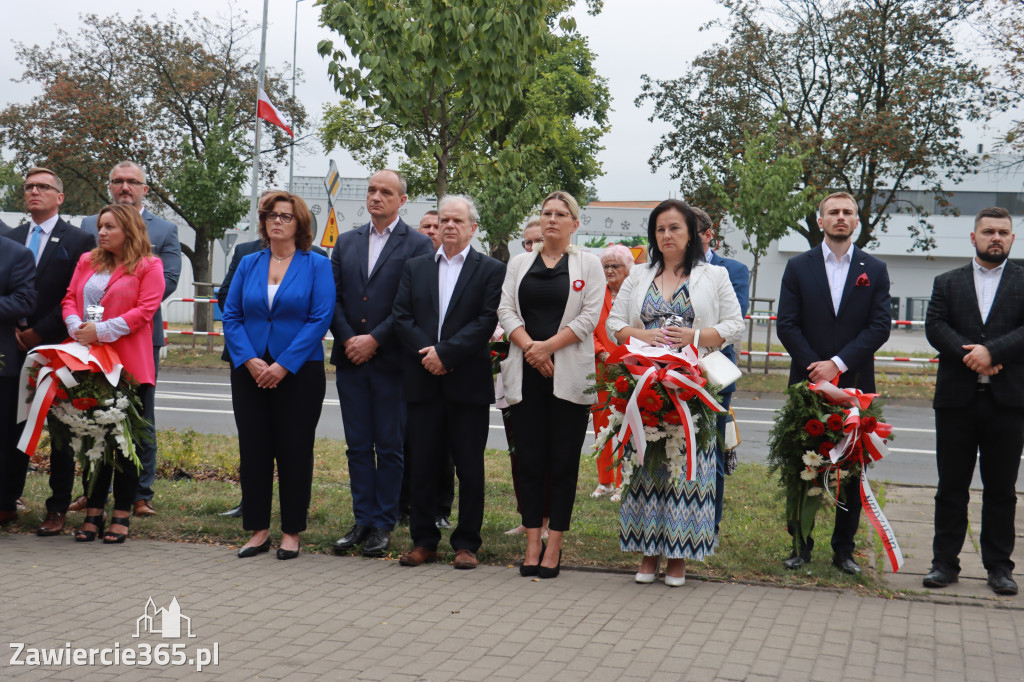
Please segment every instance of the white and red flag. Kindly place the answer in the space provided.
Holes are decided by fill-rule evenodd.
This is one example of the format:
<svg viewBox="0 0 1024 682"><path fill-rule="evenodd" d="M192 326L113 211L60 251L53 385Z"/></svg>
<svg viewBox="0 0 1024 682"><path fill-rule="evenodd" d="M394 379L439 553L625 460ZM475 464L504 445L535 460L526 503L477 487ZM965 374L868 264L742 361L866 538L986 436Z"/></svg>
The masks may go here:
<svg viewBox="0 0 1024 682"><path fill-rule="evenodd" d="M257 116L283 129L290 137L295 138L292 129L285 123L284 115L270 100L268 96L260 85L258 88L258 101Z"/></svg>

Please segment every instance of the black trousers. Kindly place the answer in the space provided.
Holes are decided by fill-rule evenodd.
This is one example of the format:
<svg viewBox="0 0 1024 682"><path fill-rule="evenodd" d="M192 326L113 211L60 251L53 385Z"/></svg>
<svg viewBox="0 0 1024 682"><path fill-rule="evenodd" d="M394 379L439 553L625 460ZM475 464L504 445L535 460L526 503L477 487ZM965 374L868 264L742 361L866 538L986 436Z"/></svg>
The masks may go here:
<svg viewBox="0 0 1024 682"><path fill-rule="evenodd" d="M489 406L458 403L439 397L435 400L409 403L407 407L405 470L413 484L411 490L410 531L414 545L435 551L442 536L435 524L437 504L437 477L450 453L459 482L459 503L458 522L449 539L454 550L466 549L476 553L482 542L481 535L484 507L484 456L489 426Z"/></svg>
<svg viewBox="0 0 1024 682"><path fill-rule="evenodd" d="M544 377L532 367L527 365L524 370L521 402L511 407L515 446L519 499L523 525L527 528L541 528L545 510L545 483L549 486L549 530L563 532L569 530L576 493L581 452L586 435L591 406L577 404L555 397L553 393L553 379Z"/></svg>
<svg viewBox="0 0 1024 682"><path fill-rule="evenodd" d="M1013 570L1014 564L1011 558L1015 542L1015 528L1016 484L1024 442L1024 409L1002 407L994 401L990 392L983 390L977 392L971 404L965 408L936 408L935 413L937 446L936 451L939 480L935 500L933 555L933 566L957 573L960 569L959 554L965 540L968 522L969 487L973 476L976 458L979 463L983 490L980 546L983 564L987 570Z"/></svg>
<svg viewBox="0 0 1024 682"><path fill-rule="evenodd" d="M120 470L116 470L111 464L104 464L100 466L91 485L91 491L88 491L88 508L103 508L106 504L109 490L113 481L114 502L113 507L115 511L131 511L135 502L140 472L136 467L125 459L119 456ZM154 384L141 384L138 390L138 395L142 403L144 415L147 409L152 410L151 406L155 396ZM140 443L135 442L137 454L141 447Z"/></svg>
<svg viewBox="0 0 1024 682"><path fill-rule="evenodd" d="M244 365L231 371L232 399L239 439L240 473L243 500L243 529L253 531L268 529L270 524L275 460L277 465L282 533L296 534L306 529L314 463L313 454L316 427L319 420L326 390L326 381L323 362L312 361L304 364L297 373L287 375L274 389L261 389Z"/></svg>
<svg viewBox="0 0 1024 682"><path fill-rule="evenodd" d="M836 556L844 557L852 555L855 549L855 536L859 526L862 503L860 496L860 477L844 478L842 483L843 495L841 502L844 508L837 506L835 513L835 521L831 544L833 552ZM800 546L802 555L809 556L814 546L813 538L809 536L805 542L801 534ZM791 536L802 531L798 524L787 524L787 529ZM812 528L808 529L808 533L813 530L813 523Z"/></svg>
<svg viewBox="0 0 1024 682"><path fill-rule="evenodd" d="M455 473L453 457L450 452L439 460L435 482L436 506L435 516L447 518L451 516L455 490ZM403 477L399 503L399 511L403 514L410 514L412 503L410 472L407 465L403 472ZM408 451L410 436L407 426L405 450ZM416 485L421 485L418 480Z"/></svg>

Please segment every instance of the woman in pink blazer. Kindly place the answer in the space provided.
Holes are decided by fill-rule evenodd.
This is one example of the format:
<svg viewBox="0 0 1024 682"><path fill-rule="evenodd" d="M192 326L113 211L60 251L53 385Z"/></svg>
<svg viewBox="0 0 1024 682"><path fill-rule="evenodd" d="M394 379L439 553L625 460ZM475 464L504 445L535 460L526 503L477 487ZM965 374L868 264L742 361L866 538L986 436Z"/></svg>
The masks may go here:
<svg viewBox="0 0 1024 682"><path fill-rule="evenodd" d="M155 395L155 372L152 347L153 316L159 308L164 290L163 266L160 259L150 255L150 243L144 222L138 210L131 206L109 205L100 211L98 218L98 247L80 258L62 305L62 311L70 336L80 343L88 345L109 343L117 353L126 372L139 382L139 395L144 411ZM109 465L102 465L96 475L87 505L87 516L75 535L76 541L93 541L103 531L108 490L113 478L114 504L111 525L102 540L108 544L122 543L127 538L129 521L138 482L138 469L125 465L119 472ZM101 305L101 322L88 321L87 308Z"/></svg>

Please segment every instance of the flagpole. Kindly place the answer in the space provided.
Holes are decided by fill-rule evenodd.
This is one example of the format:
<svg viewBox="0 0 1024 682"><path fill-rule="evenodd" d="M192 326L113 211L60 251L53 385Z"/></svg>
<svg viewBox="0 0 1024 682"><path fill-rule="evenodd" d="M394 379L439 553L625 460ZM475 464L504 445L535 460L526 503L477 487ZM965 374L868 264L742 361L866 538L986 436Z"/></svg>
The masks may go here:
<svg viewBox="0 0 1024 682"><path fill-rule="evenodd" d="M296 92L296 67L297 45L297 18L298 4L303 0L295 0L295 7L294 29L293 36L293 57L292 90L291 95L294 103ZM294 177L294 135L293 137L290 150L289 173L289 182L288 189L289 193L294 193L293 185Z"/></svg>
<svg viewBox="0 0 1024 682"><path fill-rule="evenodd" d="M259 102L259 92L262 87L264 80L266 56L266 44L269 0L264 0L260 59L258 75L255 126L255 138L253 156L253 162L251 178L251 195L249 217L249 226L252 231L251 234L255 234L257 230L258 218L258 188L261 129L260 120L258 116Z"/></svg>

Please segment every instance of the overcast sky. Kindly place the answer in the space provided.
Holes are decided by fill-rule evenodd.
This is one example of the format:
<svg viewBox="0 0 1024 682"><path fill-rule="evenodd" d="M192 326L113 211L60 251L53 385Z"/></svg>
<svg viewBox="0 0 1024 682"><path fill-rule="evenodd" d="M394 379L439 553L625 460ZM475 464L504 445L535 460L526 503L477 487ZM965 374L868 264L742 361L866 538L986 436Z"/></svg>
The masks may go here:
<svg viewBox="0 0 1024 682"><path fill-rule="evenodd" d="M606 174L595 183L601 200L656 200L677 192L678 186L665 170L652 174L647 161L665 125L646 121L652 107L636 108L633 101L640 89L640 77L644 72L655 78L677 77L693 58L723 36L719 30L700 32L699 28L711 19L725 15L719 6L710 2L683 2L679 0L606 0L603 13L593 18L578 8L577 23L597 55L596 70L608 80L612 96L611 132L604 138L605 152L600 156ZM135 15L140 3L121 0L48 0L45 12L29 3L7 3L0 26L0 103L26 102L40 90L32 84L11 83L9 79L20 76L22 69L15 59L14 42L49 45L58 27L76 34L81 13ZM338 99L326 76L326 63L315 53L318 40L339 36L318 26L318 11L311 0L300 0L297 6L297 64L305 77L296 92L311 116L318 117L324 103ZM292 62L293 32L296 3L292 0L270 0L267 43L268 64L281 69ZM360 176L367 172L342 151L296 156L296 175L320 175L326 173L329 157L336 162L342 174ZM229 0L174 0L179 20L197 11L212 19L229 15L232 6ZM262 18L262 3L256 0L234 2L235 6L248 8L248 21L257 25ZM979 132L964 143L988 142L987 136ZM258 32L252 48L258 53ZM158 16L167 17L169 12L157 10Z"/></svg>

